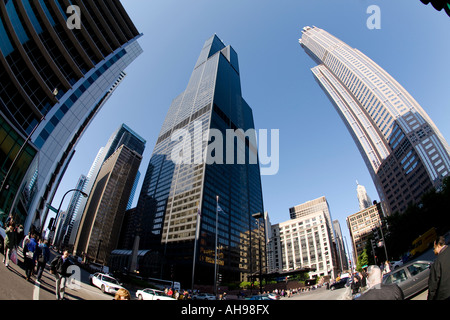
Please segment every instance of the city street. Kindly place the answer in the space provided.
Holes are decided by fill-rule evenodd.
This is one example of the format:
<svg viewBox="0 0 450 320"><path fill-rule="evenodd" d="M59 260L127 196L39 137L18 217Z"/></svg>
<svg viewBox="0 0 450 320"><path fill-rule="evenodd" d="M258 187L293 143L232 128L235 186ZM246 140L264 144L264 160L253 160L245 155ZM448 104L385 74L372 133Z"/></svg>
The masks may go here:
<svg viewBox="0 0 450 320"><path fill-rule="evenodd" d="M310 291L298 293L289 298L282 298L282 300L350 300L350 289L348 288L339 289L332 291L324 287ZM425 260L432 261L436 259L432 248L430 248L421 255L411 261ZM410 299L413 300L427 300L428 290L426 290ZM446 240L448 244L448 234Z"/></svg>
<svg viewBox="0 0 450 320"><path fill-rule="evenodd" d="M54 276L50 274L48 267L45 271L41 280L41 284L35 284L33 275L32 281L26 281L23 266L23 257L19 249L19 265L10 264L9 271L2 262L0 265L0 300L55 300L55 283ZM112 300L114 297L108 294L102 294L101 290L89 284L89 272L79 268L80 272L80 282L76 282L77 286L70 287L66 287L66 300ZM282 300L349 300L349 289L345 288L332 291L323 287L311 291L298 293L289 298L282 298ZM431 248L413 260L434 260L435 256ZM426 300L428 292L426 289L425 291L414 297L410 300ZM130 290L131 298L135 300L135 290ZM51 251L51 260L55 257L55 252ZM0 255L2 259L4 255Z"/></svg>
<svg viewBox="0 0 450 320"><path fill-rule="evenodd" d="M305 292L300 292L291 296L290 298L285 297L285 298L280 299L285 301L298 300L346 300L347 294L347 289L327 290L325 286L317 289Z"/></svg>
<svg viewBox="0 0 450 320"><path fill-rule="evenodd" d="M296 300L350 300L350 289L348 288L339 289L332 291L328 290L324 287L310 291L306 292L301 292L293 295L289 298L286 297L281 299L285 301ZM428 289L415 297L410 300L427 300Z"/></svg>
<svg viewBox="0 0 450 320"><path fill-rule="evenodd" d="M48 268L45 270L41 280L41 284L34 284L35 276L32 276L32 281L27 281L25 277L25 272L23 268L23 258L19 249L19 258L18 265L11 263L8 270L3 263L0 263L0 300L55 300L55 281L54 276L50 273ZM94 287L89 284L89 274L86 270L81 270L81 283L79 283L77 288L66 287L65 300L109 300L114 299L112 295L103 294L98 288ZM51 261L55 253L51 251ZM2 260L4 256L0 255Z"/></svg>

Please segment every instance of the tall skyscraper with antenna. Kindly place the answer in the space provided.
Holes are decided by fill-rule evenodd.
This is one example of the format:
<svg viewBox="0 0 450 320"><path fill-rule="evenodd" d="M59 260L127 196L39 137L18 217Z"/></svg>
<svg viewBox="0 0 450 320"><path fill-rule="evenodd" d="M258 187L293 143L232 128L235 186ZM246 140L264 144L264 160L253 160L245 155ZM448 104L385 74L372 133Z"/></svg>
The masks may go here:
<svg viewBox="0 0 450 320"><path fill-rule="evenodd" d="M160 252L163 264L161 277L180 279L187 286L191 285L192 268L195 268L195 282L209 284L214 282L216 218L218 208L216 196L219 196L219 205L223 210L218 216L218 256L219 274L223 269L223 281L230 282L249 281L248 275L257 271L254 267L259 260L257 240L263 233L252 214L263 213L262 189L259 163L250 164L249 158L258 154L253 138L238 134L233 138L234 154L228 153L224 145L214 148L219 138L227 136L227 130L241 129L245 132L254 127L252 110L242 96L237 52L214 35L205 42L195 66L186 90L173 100L162 127L147 170L136 209L141 221L137 231L141 240L140 249L154 249ZM180 138L184 139L183 157L186 161L180 163L173 158L179 154ZM202 155L215 153L216 161L207 164ZM237 158L240 151L245 152L246 160L244 164L238 164ZM222 136L208 137L209 129L215 129ZM230 156L234 162L229 164Z"/></svg>

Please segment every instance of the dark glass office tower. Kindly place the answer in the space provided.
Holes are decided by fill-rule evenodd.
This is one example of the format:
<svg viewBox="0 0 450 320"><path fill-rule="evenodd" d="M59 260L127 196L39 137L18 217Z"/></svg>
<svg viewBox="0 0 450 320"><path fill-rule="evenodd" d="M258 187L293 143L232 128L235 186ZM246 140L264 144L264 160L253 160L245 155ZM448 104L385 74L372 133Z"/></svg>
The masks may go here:
<svg viewBox="0 0 450 320"><path fill-rule="evenodd" d="M96 179L81 220L80 226L74 246L74 254L82 257L86 261L92 261L106 265L111 252L117 248L120 233L127 205L136 176L142 157L139 153L122 144L109 158L105 160Z"/></svg>
<svg viewBox="0 0 450 320"><path fill-rule="evenodd" d="M95 167L91 170L93 175L85 190L89 195L81 216L79 225L76 229L77 234L74 244L74 253L91 261L99 259L103 263L107 263L110 252L117 248L122 225L130 196L135 185L136 177L147 141L125 124L122 124L110 137L100 156L97 156Z"/></svg>
<svg viewBox="0 0 450 320"><path fill-rule="evenodd" d="M215 35L206 41L194 69L186 90L173 100L159 135L144 181L137 207L140 223L136 231L141 236L140 249L151 249L160 251L163 263L160 270L153 270L152 276L180 280L185 287L191 286L193 266L195 266L194 283L199 284L213 285L214 279L217 196L221 210L218 215L218 273L222 274L224 282L236 282L248 280L248 274L256 272L254 257L258 257L255 243L258 233L256 221L251 214L263 212L263 204L259 162L248 161L252 157L257 158L257 148L253 135L236 134L231 143L235 154L226 153L226 129L236 133L239 128L245 133L254 128L252 110L242 97L237 53L231 46L226 45ZM238 155L245 150L245 162L238 162ZM183 161L177 161L178 155L182 155ZM213 134L209 129L216 129Z"/></svg>
<svg viewBox="0 0 450 320"><path fill-rule="evenodd" d="M0 5L0 137L0 209L7 214L13 214L17 223L23 223L27 232L32 226L41 229L47 212L45 203L51 203L58 184L74 152L74 147L89 124L125 76L124 69L143 52L136 40L141 36L119 0L1 0ZM79 25L70 23L79 20Z"/></svg>
<svg viewBox="0 0 450 320"><path fill-rule="evenodd" d="M123 144L130 150L142 157L145 149L146 141L126 124L122 124L110 137L105 147L101 148L87 176L87 181L84 187L83 191L88 194L91 194L98 175L105 161L111 157ZM86 208L87 204L90 199L82 198L79 207L79 213L72 223L72 229L74 234L68 242L68 247L73 248L76 238L78 232L80 227L80 223L86 213ZM131 192L134 194L138 178L136 175ZM128 202L132 201L131 195Z"/></svg>

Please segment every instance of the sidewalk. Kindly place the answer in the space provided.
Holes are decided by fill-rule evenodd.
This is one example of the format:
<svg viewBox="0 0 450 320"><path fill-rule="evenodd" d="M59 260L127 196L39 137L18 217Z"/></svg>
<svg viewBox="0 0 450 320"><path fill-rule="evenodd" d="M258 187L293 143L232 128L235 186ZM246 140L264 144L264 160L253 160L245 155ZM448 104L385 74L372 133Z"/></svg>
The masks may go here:
<svg viewBox="0 0 450 320"><path fill-rule="evenodd" d="M16 265L11 261L7 270L11 273L11 278L15 281L20 281L22 282L15 287L10 287L9 290L18 290L19 287L22 295L16 298L21 299L26 300L56 300L55 291L55 278L49 271L49 263L46 267L41 278L40 284L36 282L36 274L33 273L30 280L26 280L24 264L24 258L22 249L17 249L18 262ZM66 300L82 300L76 290L72 290L66 286L65 297ZM81 283L81 287L85 286ZM0 256L3 260L3 255Z"/></svg>

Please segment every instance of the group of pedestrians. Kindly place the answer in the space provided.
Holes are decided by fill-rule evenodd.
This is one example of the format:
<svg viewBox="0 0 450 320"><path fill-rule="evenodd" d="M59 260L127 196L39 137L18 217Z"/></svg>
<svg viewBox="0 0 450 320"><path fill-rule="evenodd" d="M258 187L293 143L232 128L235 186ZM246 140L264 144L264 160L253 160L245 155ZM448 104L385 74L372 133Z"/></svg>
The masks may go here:
<svg viewBox="0 0 450 320"><path fill-rule="evenodd" d="M23 254L23 268L25 272L25 277L27 281L31 281L33 276L36 278L35 283L40 285L42 280L42 276L46 267L47 263L50 263L50 273L54 275L56 284L55 289L56 299L60 300L64 299L64 295L67 278L71 275L66 272L71 263L68 259L69 254L67 250L61 255L57 256L50 262L51 256L48 241L40 238L36 232L30 232L25 238L23 235L23 225L16 226L12 217L9 217L6 222L4 245L4 257L3 262L9 271L12 263L18 265L18 250L21 249Z"/></svg>
<svg viewBox="0 0 450 320"><path fill-rule="evenodd" d="M40 282L46 264L50 258L50 252L47 241L39 238L35 233L30 232L27 236L23 237L23 228L21 225L16 227L13 219L8 219L7 223L7 227L5 231L6 236L4 240L4 264L9 269L11 261L18 265L17 256L19 248L21 249L23 254L25 275L27 281L31 280L32 275L36 275L36 282Z"/></svg>
<svg viewBox="0 0 450 320"><path fill-rule="evenodd" d="M367 266L364 266L361 272L355 272L352 277L351 288L352 294L353 296L357 296L359 294L364 292L367 288L367 279L368 275L367 270Z"/></svg>
<svg viewBox="0 0 450 320"><path fill-rule="evenodd" d="M6 226L5 233L6 235L4 241L4 257L3 262L8 269L11 262L17 263L17 248L23 237L23 226L21 225L17 227L16 226L12 218L13 217L9 217L6 222Z"/></svg>

